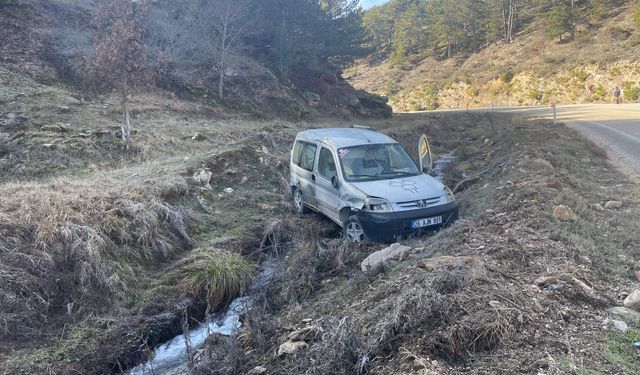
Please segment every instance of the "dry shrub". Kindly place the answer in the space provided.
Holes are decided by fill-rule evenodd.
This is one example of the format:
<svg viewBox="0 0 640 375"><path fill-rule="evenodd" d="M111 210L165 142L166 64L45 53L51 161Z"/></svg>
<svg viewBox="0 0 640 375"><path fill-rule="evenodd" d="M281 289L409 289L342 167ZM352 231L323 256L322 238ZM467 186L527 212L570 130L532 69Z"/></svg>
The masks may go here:
<svg viewBox="0 0 640 375"><path fill-rule="evenodd" d="M428 346L439 355L448 360L455 360L472 353L484 351L491 351L503 342L508 340L515 334L516 328L522 325L525 319L524 313L508 301L517 300L517 296L510 296L503 301L500 296L509 291L493 291L495 275L488 275L486 270L480 263L472 266L455 263L436 267L425 280L425 285L428 290L433 290L440 298L441 303L434 305L434 312L439 318L438 330L428 338Z"/></svg>
<svg viewBox="0 0 640 375"><path fill-rule="evenodd" d="M151 187L143 185L132 186L111 180L85 180L73 183L60 179L50 183L6 184L2 186L3 194L0 198L0 282L3 286L0 296L0 328L5 335L28 335L50 315L79 312L88 313L108 309L111 301L124 298L134 278L134 269L140 264L165 260L187 247L189 242L188 232L189 214L185 211L159 199Z"/></svg>
<svg viewBox="0 0 640 375"><path fill-rule="evenodd" d="M343 374L354 373L358 371L359 362L362 357L364 347L359 333L353 321L347 317L340 319L333 317L321 323L323 334L319 340L311 345L303 354L290 358L287 364L287 373L296 374Z"/></svg>
<svg viewBox="0 0 640 375"><path fill-rule="evenodd" d="M200 355L198 366L191 372L195 375L225 375L246 374L248 361L247 354L240 346L236 337L229 337L216 334L212 334L207 340L206 350Z"/></svg>
<svg viewBox="0 0 640 375"><path fill-rule="evenodd" d="M419 327L435 323L437 318L436 311L441 302L441 297L432 290L419 286L405 288L400 295L394 298L390 305L385 307L388 311L380 322L369 330L370 334L365 355L361 357L358 366L358 373L366 372L368 367L374 358L393 351L398 347L403 336L410 334Z"/></svg>
<svg viewBox="0 0 640 375"><path fill-rule="evenodd" d="M214 310L224 304L228 304L235 298L245 292L250 285L254 272L254 265L240 254L217 250L200 250L190 256L181 272L185 275L181 284L187 292L206 301L209 310Z"/></svg>
<svg viewBox="0 0 640 375"><path fill-rule="evenodd" d="M499 304L494 308L488 305L490 296L478 297L479 292L473 298L455 297L448 306L446 315L453 316L462 312L466 313L446 325L442 331L438 332L428 340L428 345L434 351L447 360L456 360L471 354L484 351L492 351L501 344L511 339L516 334L516 329L524 323L525 315L519 309Z"/></svg>
<svg viewBox="0 0 640 375"><path fill-rule="evenodd" d="M303 244L291 255L287 269L280 277L280 283L286 297L290 301L299 301L312 295L319 287L321 281L325 278L342 274L349 271L357 262L358 253L356 249L344 241L332 241L328 243L324 243L320 241L311 241Z"/></svg>

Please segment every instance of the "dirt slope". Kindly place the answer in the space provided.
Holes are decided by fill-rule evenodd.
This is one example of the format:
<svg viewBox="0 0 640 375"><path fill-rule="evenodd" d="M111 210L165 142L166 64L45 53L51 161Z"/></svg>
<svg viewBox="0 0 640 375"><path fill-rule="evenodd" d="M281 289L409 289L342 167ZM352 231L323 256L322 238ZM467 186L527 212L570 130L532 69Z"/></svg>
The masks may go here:
<svg viewBox="0 0 640 375"><path fill-rule="evenodd" d="M637 185L608 164L603 150L581 139L572 129L503 116L491 117L480 114L434 115L397 115L394 121L375 124L410 145L422 131L429 133L439 151L454 150L458 158L448 178L453 185L467 175L473 181L457 194L462 208L462 219L452 226L433 235L401 241L413 249L406 258L389 266L384 273L369 277L360 271L359 262L382 245L347 248L339 240L323 238L310 226L294 234L295 246L280 277L265 291L263 303L245 314L245 325L236 339L215 338L209 347L211 358L199 369L200 374L242 373L260 365L273 374L373 373L377 374L512 373L636 373L639 367L632 343L640 333L638 323L628 319L631 328L625 336L602 325L610 314L607 309L621 303L618 296L639 286L630 274L640 268L638 246L639 191ZM293 355L274 355L293 330L310 327L305 347ZM553 211L559 204L571 207L576 219L565 221L554 218ZM611 199L623 201L622 209L601 209Z"/></svg>

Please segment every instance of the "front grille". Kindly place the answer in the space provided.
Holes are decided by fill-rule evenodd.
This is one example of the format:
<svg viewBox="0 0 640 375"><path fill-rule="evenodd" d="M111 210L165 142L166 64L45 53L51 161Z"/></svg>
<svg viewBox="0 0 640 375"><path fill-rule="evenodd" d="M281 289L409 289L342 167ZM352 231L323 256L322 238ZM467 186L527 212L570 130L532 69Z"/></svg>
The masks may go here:
<svg viewBox="0 0 640 375"><path fill-rule="evenodd" d="M440 197L433 197L435 198L430 198L426 199L409 201L403 202L398 202L397 205L398 207L406 209L411 208L425 208L430 207L439 203L441 199Z"/></svg>

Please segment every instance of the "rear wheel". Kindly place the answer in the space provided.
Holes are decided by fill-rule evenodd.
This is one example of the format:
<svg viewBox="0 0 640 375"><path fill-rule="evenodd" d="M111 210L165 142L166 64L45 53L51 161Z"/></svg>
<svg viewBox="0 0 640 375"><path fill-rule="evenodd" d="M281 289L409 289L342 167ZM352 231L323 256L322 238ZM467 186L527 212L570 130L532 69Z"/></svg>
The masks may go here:
<svg viewBox="0 0 640 375"><path fill-rule="evenodd" d="M343 227L344 235L347 240L352 243L361 243L366 241L366 236L364 230L360 221L356 216L350 216L344 223Z"/></svg>
<svg viewBox="0 0 640 375"><path fill-rule="evenodd" d="M299 189L295 188L293 192L293 200L294 206L296 213L300 214L300 215L308 213L308 209L304 204L303 198L301 193Z"/></svg>

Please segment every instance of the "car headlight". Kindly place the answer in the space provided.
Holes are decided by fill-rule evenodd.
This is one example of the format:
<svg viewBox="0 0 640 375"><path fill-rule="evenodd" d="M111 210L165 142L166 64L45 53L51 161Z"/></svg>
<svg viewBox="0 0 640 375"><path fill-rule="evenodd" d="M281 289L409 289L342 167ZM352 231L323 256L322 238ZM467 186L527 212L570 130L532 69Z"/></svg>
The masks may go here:
<svg viewBox="0 0 640 375"><path fill-rule="evenodd" d="M392 212L391 206L387 200L380 198L367 198L364 205L363 210L374 212Z"/></svg>
<svg viewBox="0 0 640 375"><path fill-rule="evenodd" d="M449 188L445 186L444 191L443 190L444 194L443 197L446 203L450 203L455 202L455 196L452 190Z"/></svg>

